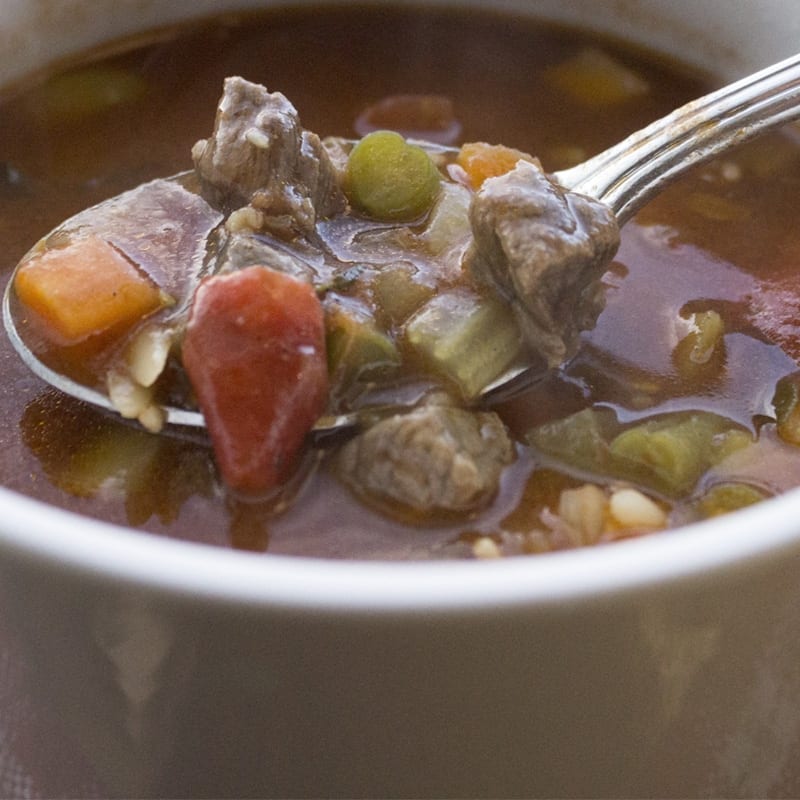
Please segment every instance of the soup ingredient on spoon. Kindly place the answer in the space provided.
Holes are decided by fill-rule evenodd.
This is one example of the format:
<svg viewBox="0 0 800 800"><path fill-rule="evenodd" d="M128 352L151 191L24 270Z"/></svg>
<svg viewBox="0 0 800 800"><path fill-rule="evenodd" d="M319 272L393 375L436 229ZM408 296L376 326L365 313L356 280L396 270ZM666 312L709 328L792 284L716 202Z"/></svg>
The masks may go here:
<svg viewBox="0 0 800 800"><path fill-rule="evenodd" d="M426 152L420 147L409 143L399 134L392 131L377 131L367 135L355 145L348 159L345 182L350 200L360 211L378 220L397 221L412 221L429 210L439 194L441 181L439 172Z"/></svg>
<svg viewBox="0 0 800 800"><path fill-rule="evenodd" d="M325 140L302 128L297 111L284 96L235 76L225 80L211 136L192 147L195 172L145 185L78 214L58 229L65 239L106 231L120 250L178 299L173 311L147 316L128 338L142 344L132 349L124 336L102 365L114 407L157 428L160 417L150 412L159 399L202 410L224 483L237 492L265 494L287 481L301 459L308 434L324 411L336 415L388 407L393 410L350 449L366 454L404 437L439 428L444 445L435 451L453 467L419 472L444 486L448 472L464 473L462 433L470 428L454 410L412 411L422 398L442 391L469 416L483 389L513 363L539 357L550 369L575 353L580 330L591 327L603 305L600 278L618 243L618 229L610 211L596 201L572 195L555 184L530 155L481 143L456 151L423 148L392 132L376 131L355 144ZM427 513L478 507L495 490L505 455L497 458L468 500L411 498L367 484L366 492ZM146 389L122 354L147 348L149 342L160 343L158 358L148 358ZM349 484L363 483L364 463L341 472ZM477 459L474 474L485 469Z"/></svg>
<svg viewBox="0 0 800 800"><path fill-rule="evenodd" d="M147 314L170 303L170 299L124 255L106 241L95 235L75 239L64 247L41 250L32 255L20 268L15 278L15 287L21 302L38 314L62 345L73 344L115 328L120 334Z"/></svg>
<svg viewBox="0 0 800 800"><path fill-rule="evenodd" d="M327 404L328 386L322 307L311 287L295 278L264 267L252 266L237 272L211 277L201 283L196 293L182 348L183 362L203 412L222 475L231 488L249 493L269 491L287 480L296 466L306 435Z"/></svg>
<svg viewBox="0 0 800 800"><path fill-rule="evenodd" d="M475 190L479 189L488 178L497 177L511 171L520 160L528 161L541 167L538 160L519 150L502 145L493 145L483 142L470 142L462 145L459 150L456 162L459 167L464 170L470 185Z"/></svg>
<svg viewBox="0 0 800 800"><path fill-rule="evenodd" d="M318 136L302 128L297 112L284 95L238 77L229 77L224 80L223 93L218 105L212 136L197 142L192 149L192 157L206 197L215 205L229 211L247 206L265 218L271 218L273 230L282 222L286 236L312 235L316 220L344 210L345 203L338 174Z"/></svg>
<svg viewBox="0 0 800 800"><path fill-rule="evenodd" d="M619 245L619 229L612 211L599 201L567 191L553 181L536 165L520 159L508 173L485 180L471 202L470 217L474 238L466 257L467 266L478 279L491 287L512 306L518 323L531 350L541 356L549 368L555 368L574 355L578 347L580 333L593 327L606 302L601 280Z"/></svg>

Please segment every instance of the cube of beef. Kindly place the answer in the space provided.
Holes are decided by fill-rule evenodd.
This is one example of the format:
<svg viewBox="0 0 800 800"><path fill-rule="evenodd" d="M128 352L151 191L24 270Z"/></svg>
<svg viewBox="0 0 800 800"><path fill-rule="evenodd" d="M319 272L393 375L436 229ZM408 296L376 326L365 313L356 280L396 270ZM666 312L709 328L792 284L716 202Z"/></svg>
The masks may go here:
<svg viewBox="0 0 800 800"><path fill-rule="evenodd" d="M556 367L576 353L580 332L592 328L604 306L604 293L601 279L619 246L619 229L612 211L599 201L565 190L532 163L520 160L514 169L504 175L486 180L474 198L470 210L474 238L466 257L467 266L479 280L489 285L512 305L525 338L532 351L542 357L549 367Z"/></svg>
<svg viewBox="0 0 800 800"><path fill-rule="evenodd" d="M239 76L225 79L223 95L219 103L212 137L196 142L192 151L193 161L205 193L211 202L228 212L249 205L267 217L287 217L298 234L310 234L318 218L328 216L344 208L345 203L336 170L318 136L302 129L296 108L280 93L271 93L263 86L249 82Z"/></svg>

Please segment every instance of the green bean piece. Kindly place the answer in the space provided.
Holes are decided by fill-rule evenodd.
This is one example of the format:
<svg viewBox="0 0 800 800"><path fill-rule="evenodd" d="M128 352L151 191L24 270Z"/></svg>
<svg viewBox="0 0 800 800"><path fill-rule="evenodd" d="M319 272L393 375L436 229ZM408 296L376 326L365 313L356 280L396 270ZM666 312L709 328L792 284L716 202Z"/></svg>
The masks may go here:
<svg viewBox="0 0 800 800"><path fill-rule="evenodd" d="M345 178L346 191L353 206L368 216L378 220L393 221L412 221L423 215L432 207L440 192L441 180L438 170L429 156L422 148L408 143L400 134L389 131L377 131L367 135L354 146L348 161Z"/></svg>
<svg viewBox="0 0 800 800"><path fill-rule="evenodd" d="M380 309L391 325L403 324L411 315L435 294L435 288L418 280L418 270L411 262L396 262L398 263L384 265L373 279L372 288Z"/></svg>
<svg viewBox="0 0 800 800"><path fill-rule="evenodd" d="M428 368L457 385L466 400L474 399L516 359L522 347L520 331L507 305L492 297L482 297L468 290L454 290L436 295L410 318L405 328L406 341Z"/></svg>
<svg viewBox="0 0 800 800"><path fill-rule="evenodd" d="M143 77L129 70L108 66L91 66L56 75L43 86L43 108L49 119L55 122L78 122L86 118L109 110L117 106L134 102L140 99L146 91L147 85Z"/></svg>
<svg viewBox="0 0 800 800"><path fill-rule="evenodd" d="M608 440L620 429L613 410L605 408L587 408L568 416L545 423L531 430L526 437L527 442L543 455L581 471L599 475L605 474L608 469Z"/></svg>
<svg viewBox="0 0 800 800"><path fill-rule="evenodd" d="M677 412L624 427L618 421L613 411L601 408L584 410L565 418L544 424L530 431L525 438L529 444L541 454L582 473L614 480L623 480L670 497L677 497L690 492L706 471L729 455L753 441L751 435L724 418L714 414L701 412Z"/></svg>
<svg viewBox="0 0 800 800"><path fill-rule="evenodd" d="M681 428L658 430L648 425L640 425L618 434L610 446L611 453L621 472L628 475L638 483L655 486L659 489L672 494L690 489L703 472L704 462L699 439Z"/></svg>
<svg viewBox="0 0 800 800"><path fill-rule="evenodd" d="M791 444L800 445L800 373L793 373L784 377L777 383L775 393L772 400L775 411L777 423L777 432L780 438Z"/></svg>
<svg viewBox="0 0 800 800"><path fill-rule="evenodd" d="M766 499L769 495L761 489L750 484L739 482L727 482L713 485L702 495L697 504L698 509L703 517L710 518L734 511L752 505Z"/></svg>
<svg viewBox="0 0 800 800"><path fill-rule="evenodd" d="M617 474L671 496L677 496L692 489L704 472L731 453L750 443L751 437L744 431L734 427L730 421L710 413L671 414L665 418L650 420L623 431L610 442L609 449Z"/></svg>
<svg viewBox="0 0 800 800"><path fill-rule="evenodd" d="M357 382L371 377L382 371L393 368L401 362L397 347L391 338L379 329L369 311L361 306L334 301L326 306L326 343L328 358L328 368L333 380L335 391L347 391Z"/></svg>

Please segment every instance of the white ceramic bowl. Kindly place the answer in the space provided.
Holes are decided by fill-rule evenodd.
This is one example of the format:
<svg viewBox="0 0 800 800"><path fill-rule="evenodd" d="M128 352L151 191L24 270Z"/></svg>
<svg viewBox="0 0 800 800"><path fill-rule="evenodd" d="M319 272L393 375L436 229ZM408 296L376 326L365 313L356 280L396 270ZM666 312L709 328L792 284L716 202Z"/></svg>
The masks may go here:
<svg viewBox="0 0 800 800"><path fill-rule="evenodd" d="M18 662L25 665L24 696L14 714L0 708L0 793L36 791L19 754L26 725L43 713L50 735L36 743L38 764L61 762L54 794L116 796L460 796L800 796L800 494L794 493L731 516L675 532L596 549L501 562L375 564L250 555L143 535L72 515L0 489L0 618L8 634L0 679ZM732 77L792 53L800 40L800 6L793 0L500 1L493 4L620 34ZM256 2L109 0L5 0L0 11L0 84L81 48L168 21Z"/></svg>

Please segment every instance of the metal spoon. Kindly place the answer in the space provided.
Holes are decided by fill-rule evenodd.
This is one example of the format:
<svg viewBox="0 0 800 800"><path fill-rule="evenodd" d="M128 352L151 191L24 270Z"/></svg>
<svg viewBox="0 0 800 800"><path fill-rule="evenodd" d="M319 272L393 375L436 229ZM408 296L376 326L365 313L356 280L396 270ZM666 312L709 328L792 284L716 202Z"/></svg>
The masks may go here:
<svg viewBox="0 0 800 800"><path fill-rule="evenodd" d="M800 53L686 104L576 167L554 173L553 178L566 189L601 200L614 212L621 226L655 195L690 169L769 130L800 117ZM108 410L114 410L107 396L58 373L40 361L22 339L13 316L11 299L12 275L3 297L3 322L12 344L28 367L43 380L64 393ZM525 381L527 369L519 366L503 374L482 392L481 400L507 394L512 386ZM313 432L320 437L357 424L357 414L321 417ZM168 406L165 420L172 425L204 427L204 419L199 412Z"/></svg>

